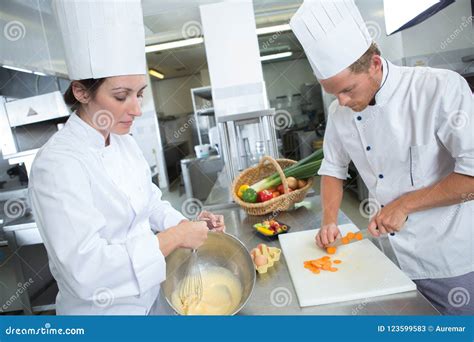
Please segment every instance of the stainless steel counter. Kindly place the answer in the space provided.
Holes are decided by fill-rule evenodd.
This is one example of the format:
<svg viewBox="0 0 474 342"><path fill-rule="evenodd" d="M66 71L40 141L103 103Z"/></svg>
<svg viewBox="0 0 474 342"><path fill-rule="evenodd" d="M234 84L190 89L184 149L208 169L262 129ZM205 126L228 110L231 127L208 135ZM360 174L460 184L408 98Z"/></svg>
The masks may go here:
<svg viewBox="0 0 474 342"><path fill-rule="evenodd" d="M438 311L417 291L339 303L302 308L300 308L284 256L266 274L257 274L257 279L252 296L247 304L239 314L245 315L439 315ZM239 238L246 246L250 250L260 243L264 243L270 246L280 247L278 239L272 240L260 236L253 230L252 225L263 220L266 216L260 217L249 216L239 208L235 207L213 211L216 213L223 214L225 218L227 232ZM319 227L321 223L321 208L319 196L313 196L296 205L296 210L282 213L276 218L291 227L291 232L313 229ZM350 222L347 216L341 212L338 219L341 224ZM272 291L275 291L272 299Z"/></svg>

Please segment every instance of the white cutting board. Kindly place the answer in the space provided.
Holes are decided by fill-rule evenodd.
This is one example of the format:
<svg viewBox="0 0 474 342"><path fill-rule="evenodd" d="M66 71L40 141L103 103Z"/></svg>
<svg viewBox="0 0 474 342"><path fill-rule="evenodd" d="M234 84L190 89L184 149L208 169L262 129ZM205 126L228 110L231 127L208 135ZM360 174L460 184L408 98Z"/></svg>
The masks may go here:
<svg viewBox="0 0 474 342"><path fill-rule="evenodd" d="M341 259L342 263L334 266L338 268L338 272L331 272L323 271L319 274L314 274L303 266L304 261L319 258L328 254L315 244L315 236L319 229L304 231L279 235L280 242L298 298L301 307L355 300L415 290L417 286L389 259L369 240L365 239L345 245L339 246L335 254L330 259ZM339 226L343 236L349 232L355 232L360 231L353 223Z"/></svg>

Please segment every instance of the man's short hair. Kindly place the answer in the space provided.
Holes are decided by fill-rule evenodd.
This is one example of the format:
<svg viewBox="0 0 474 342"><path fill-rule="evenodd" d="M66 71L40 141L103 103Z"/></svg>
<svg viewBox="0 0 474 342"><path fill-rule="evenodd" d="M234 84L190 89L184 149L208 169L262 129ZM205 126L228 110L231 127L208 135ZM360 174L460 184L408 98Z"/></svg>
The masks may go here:
<svg viewBox="0 0 474 342"><path fill-rule="evenodd" d="M372 64L372 57L375 55L381 55L380 51L376 43L372 41L372 43L366 52L355 62L349 67L350 71L354 72L355 73L362 73L367 72Z"/></svg>

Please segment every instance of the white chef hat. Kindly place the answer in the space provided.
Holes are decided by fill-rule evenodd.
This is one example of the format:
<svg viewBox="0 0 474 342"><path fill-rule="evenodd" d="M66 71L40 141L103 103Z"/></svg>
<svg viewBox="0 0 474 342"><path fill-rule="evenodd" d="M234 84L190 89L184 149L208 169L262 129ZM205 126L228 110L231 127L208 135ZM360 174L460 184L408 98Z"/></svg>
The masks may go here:
<svg viewBox="0 0 474 342"><path fill-rule="evenodd" d="M355 62L365 53L372 43L372 39L362 18L353 0L305 0L290 21L291 28L303 47L315 74L318 79L327 79L337 74Z"/></svg>
<svg viewBox="0 0 474 342"><path fill-rule="evenodd" d="M53 6L63 38L66 61L70 80L78 80L92 78L100 78L112 76L142 74L146 74L145 47L145 36L142 10L140 0L115 1L111 0L55 0Z"/></svg>

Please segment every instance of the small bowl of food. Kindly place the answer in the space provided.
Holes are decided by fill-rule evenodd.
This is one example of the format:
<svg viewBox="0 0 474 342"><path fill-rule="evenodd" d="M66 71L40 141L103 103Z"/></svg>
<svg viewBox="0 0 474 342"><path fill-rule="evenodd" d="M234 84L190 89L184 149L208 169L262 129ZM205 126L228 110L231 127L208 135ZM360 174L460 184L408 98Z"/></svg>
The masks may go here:
<svg viewBox="0 0 474 342"><path fill-rule="evenodd" d="M272 237L276 237L280 234L283 234L288 232L290 228L291 227L283 223L273 219L269 220L266 220L260 223L254 224L253 226L256 231L261 235L272 238Z"/></svg>

